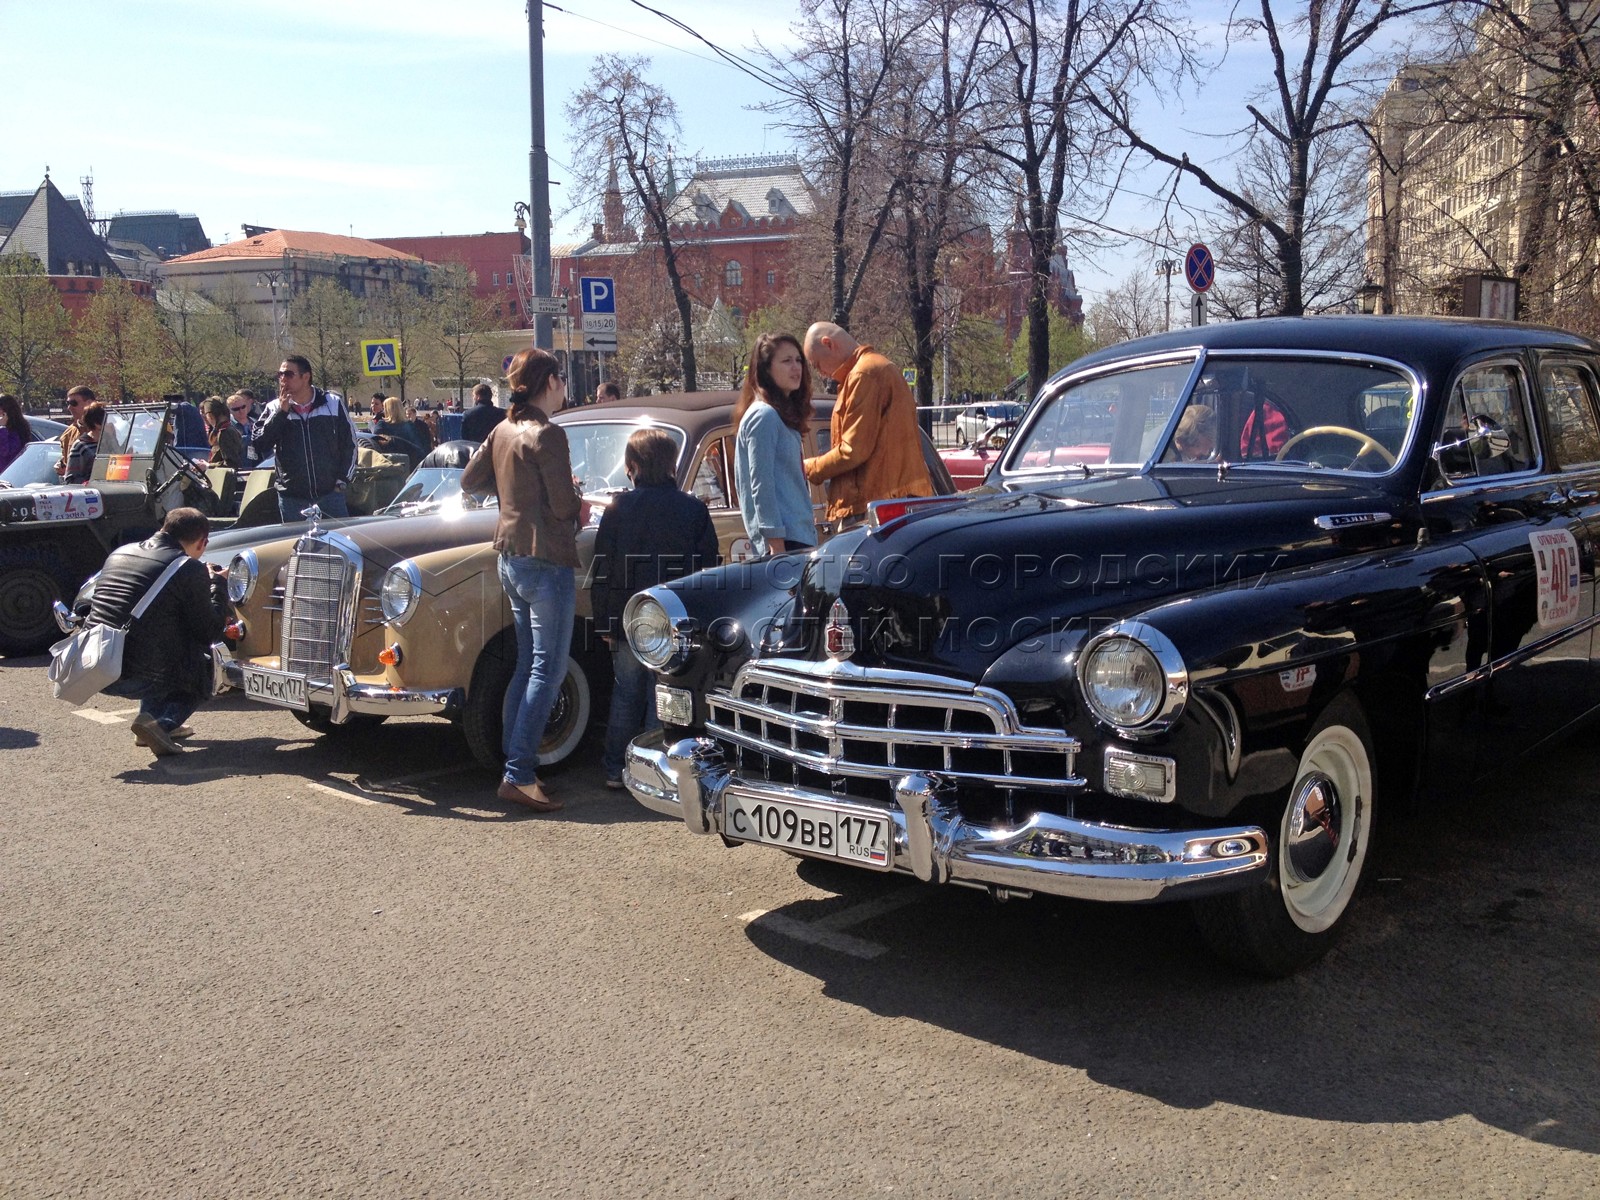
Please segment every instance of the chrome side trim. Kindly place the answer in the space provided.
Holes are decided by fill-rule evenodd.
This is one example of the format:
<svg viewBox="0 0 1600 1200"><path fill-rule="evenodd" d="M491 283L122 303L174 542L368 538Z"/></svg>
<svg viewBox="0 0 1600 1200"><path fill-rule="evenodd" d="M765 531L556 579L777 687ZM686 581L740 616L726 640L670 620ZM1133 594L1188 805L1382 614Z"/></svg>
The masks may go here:
<svg viewBox="0 0 1600 1200"><path fill-rule="evenodd" d="M660 730L638 737L628 748L625 781L635 799L651 811L681 818L693 833L712 833L720 829L722 796L733 785L744 794L837 807L842 799L891 818L896 828L891 869L926 881L987 888L1010 894L1032 892L1105 901L1140 902L1191 897L1243 888L1258 882L1268 872L1268 835L1256 825L1194 830L1142 830L1040 813L1014 828L972 826L959 815L949 783L937 775L902 775L894 787L895 809L887 812L869 802L736 777L706 739L685 739L668 747Z"/></svg>

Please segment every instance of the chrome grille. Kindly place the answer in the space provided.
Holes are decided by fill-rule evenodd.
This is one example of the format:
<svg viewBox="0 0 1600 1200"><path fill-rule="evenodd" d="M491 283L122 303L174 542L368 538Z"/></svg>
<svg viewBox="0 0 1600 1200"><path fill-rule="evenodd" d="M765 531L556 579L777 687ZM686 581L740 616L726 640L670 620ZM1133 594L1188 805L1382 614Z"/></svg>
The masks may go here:
<svg viewBox="0 0 1600 1200"><path fill-rule="evenodd" d="M976 783L999 789L1062 790L1083 788L1085 782L1074 773L1079 743L1061 731L1022 725L1014 704L1001 692L937 676L863 668L849 664L751 663L740 669L732 689L708 695L708 733L727 744L741 763L771 777L771 759L829 776L892 780L911 772L936 773L958 783Z"/></svg>
<svg viewBox="0 0 1600 1200"><path fill-rule="evenodd" d="M360 582L360 553L347 539L326 533L301 537L290 559L284 593L281 654L283 670L314 680L330 680L333 666L347 663L353 634L355 608Z"/></svg>

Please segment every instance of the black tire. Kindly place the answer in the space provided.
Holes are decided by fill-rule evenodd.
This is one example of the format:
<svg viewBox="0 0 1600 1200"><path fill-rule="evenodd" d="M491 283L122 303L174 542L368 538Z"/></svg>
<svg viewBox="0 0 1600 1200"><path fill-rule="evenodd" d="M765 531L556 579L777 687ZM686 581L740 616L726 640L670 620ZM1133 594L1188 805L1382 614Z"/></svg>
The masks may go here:
<svg viewBox="0 0 1600 1200"><path fill-rule="evenodd" d="M503 636L489 643L475 667L461 718L462 731L474 760L486 769L498 772L504 767L502 716L505 694L515 667L515 639ZM548 721L539 752L541 768L557 766L574 753L587 735L595 709L595 688L591 685L590 672L578 657L569 655L566 675Z"/></svg>
<svg viewBox="0 0 1600 1200"><path fill-rule="evenodd" d="M1353 697L1345 693L1329 704L1310 731L1293 781L1269 833L1269 877L1250 889L1197 900L1193 905L1194 916L1205 941L1219 957L1246 972L1274 978L1288 976L1323 957L1344 929L1370 855L1376 774L1371 734L1362 709Z"/></svg>
<svg viewBox="0 0 1600 1200"><path fill-rule="evenodd" d="M352 713L345 723L337 724L332 721L327 710L314 709L309 711L290 710L299 723L320 736L349 737L364 731L369 731L381 725L388 718L383 714Z"/></svg>
<svg viewBox="0 0 1600 1200"><path fill-rule="evenodd" d="M55 602L66 598L67 592L60 580L49 571L33 566L0 566L0 656L15 657L39 654L64 636L55 622L52 607Z"/></svg>

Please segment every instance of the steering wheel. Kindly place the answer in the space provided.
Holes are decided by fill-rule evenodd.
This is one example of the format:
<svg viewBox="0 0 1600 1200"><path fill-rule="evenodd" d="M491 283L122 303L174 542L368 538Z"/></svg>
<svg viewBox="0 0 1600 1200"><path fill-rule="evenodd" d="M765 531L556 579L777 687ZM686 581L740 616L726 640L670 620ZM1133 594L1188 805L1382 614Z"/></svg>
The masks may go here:
<svg viewBox="0 0 1600 1200"><path fill-rule="evenodd" d="M1395 458L1383 445L1368 435L1346 427L1327 425L1311 427L1290 438L1281 448L1275 457L1277 461L1285 461L1294 447L1314 437L1326 435L1336 435L1352 439L1358 443L1358 449L1346 465L1351 465L1369 453L1376 453L1390 468L1396 464Z"/></svg>

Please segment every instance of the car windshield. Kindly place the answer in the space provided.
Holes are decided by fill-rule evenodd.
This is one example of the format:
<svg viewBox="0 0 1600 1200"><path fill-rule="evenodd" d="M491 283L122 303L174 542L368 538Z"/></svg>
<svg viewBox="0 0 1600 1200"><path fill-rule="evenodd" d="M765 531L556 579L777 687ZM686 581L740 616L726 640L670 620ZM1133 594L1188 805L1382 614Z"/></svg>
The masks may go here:
<svg viewBox="0 0 1600 1200"><path fill-rule="evenodd" d="M627 489L630 485L624 468L623 455L629 436L651 422L614 421L603 422L562 423L568 437L573 471L584 494L594 494ZM669 434L677 445L681 463L685 437L681 431L664 425L656 426Z"/></svg>
<svg viewBox="0 0 1600 1200"><path fill-rule="evenodd" d="M42 485L53 486L60 482L60 477L55 473L54 466L61 456L59 445L53 441L36 441L25 446L20 455L0 471L0 482L5 486L17 488Z"/></svg>
<svg viewBox="0 0 1600 1200"><path fill-rule="evenodd" d="M408 478L404 486L391 502L380 511L385 513L400 512L419 505L438 506L461 496L462 467L418 467Z"/></svg>
<svg viewBox="0 0 1600 1200"><path fill-rule="evenodd" d="M1406 442L1416 410L1413 381L1394 368L1376 363L1330 358L1210 354L1187 396L1183 391L1195 369L1192 361L1144 366L1075 381L1052 397L1046 394L1038 417L1008 452L1005 469L1011 473L1100 466L1142 468L1150 463L1267 465L1375 473L1391 470Z"/></svg>
<svg viewBox="0 0 1600 1200"><path fill-rule="evenodd" d="M162 409L148 409L125 412L110 408L107 412L100 447L100 452L139 455L154 455L160 439L165 413Z"/></svg>

